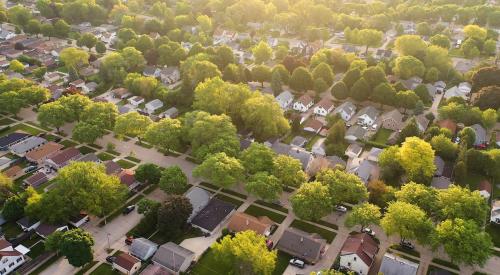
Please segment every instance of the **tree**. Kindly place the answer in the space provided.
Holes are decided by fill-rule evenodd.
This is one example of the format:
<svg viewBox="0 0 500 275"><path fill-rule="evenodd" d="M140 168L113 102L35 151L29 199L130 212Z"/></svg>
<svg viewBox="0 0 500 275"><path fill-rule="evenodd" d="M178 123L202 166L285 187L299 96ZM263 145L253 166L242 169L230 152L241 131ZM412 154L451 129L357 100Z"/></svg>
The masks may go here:
<svg viewBox="0 0 500 275"><path fill-rule="evenodd" d="M398 107L400 107L404 108L404 113L408 109L415 109L417 105L417 102L421 99L416 95L414 91L409 90L407 91L400 91L396 93L396 100Z"/></svg>
<svg viewBox="0 0 500 275"><path fill-rule="evenodd" d="M67 22L62 19L58 19L54 24L54 32L56 37L63 38L67 37L70 31L71 27L70 25L66 23Z"/></svg>
<svg viewBox="0 0 500 275"><path fill-rule="evenodd" d="M372 89L376 87L382 83L386 83L387 82L386 75L383 68L380 66L372 66L362 71L362 76L368 83Z"/></svg>
<svg viewBox="0 0 500 275"><path fill-rule="evenodd" d="M45 24L41 24L40 29L40 33L44 36L50 39L50 37L54 36L55 34L54 26L50 23L43 23Z"/></svg>
<svg viewBox="0 0 500 275"><path fill-rule="evenodd" d="M455 185L451 185L450 187L439 191L437 198L437 206L439 210L439 217L443 219L455 219L457 218L467 220L471 220L482 226L486 220L486 218L489 213L489 209L488 205L484 199L479 193L479 191L471 191L467 188L462 187Z"/></svg>
<svg viewBox="0 0 500 275"><path fill-rule="evenodd" d="M467 38L472 38L480 40L485 40L487 36L487 30L477 25L468 25L464 27L463 30L464 33Z"/></svg>
<svg viewBox="0 0 500 275"><path fill-rule="evenodd" d="M158 230L162 233L168 236L176 236L180 234L187 226L187 220L191 215L193 211L193 207L189 199L183 196L175 195L171 195L166 198L164 203L159 207L157 215L158 215Z"/></svg>
<svg viewBox="0 0 500 275"><path fill-rule="evenodd" d="M432 29L430 25L426 22L420 22L422 23L418 23L416 27L417 33L418 34L422 36L427 36L431 35L432 31Z"/></svg>
<svg viewBox="0 0 500 275"><path fill-rule="evenodd" d="M355 205L352 210L347 216L345 223L347 227L351 228L356 225L360 225L362 230L371 224L378 224L380 220L381 216L380 207L366 202L359 205Z"/></svg>
<svg viewBox="0 0 500 275"><path fill-rule="evenodd" d="M401 56L397 58L396 58L394 70L395 74L404 79L408 79L414 76L423 77L423 76L425 72L425 67L423 63L419 60L416 58L412 56Z"/></svg>
<svg viewBox="0 0 500 275"><path fill-rule="evenodd" d="M410 55L411 56L418 57L423 55L426 48L427 48L427 44L423 41L421 37L417 35L403 35L398 37L395 41L395 48L398 53L402 56Z"/></svg>
<svg viewBox="0 0 500 275"><path fill-rule="evenodd" d="M351 88L351 97L357 101L364 101L368 99L370 95L371 90L369 85L367 81L362 77L354 83L354 84Z"/></svg>
<svg viewBox="0 0 500 275"><path fill-rule="evenodd" d="M480 51L477 45L477 41L473 40L475 39L468 38L462 43L461 48L462 52L463 52L466 58L472 59L477 57L480 55Z"/></svg>
<svg viewBox="0 0 500 275"><path fill-rule="evenodd" d="M276 153L268 147L261 143L253 142L250 146L242 152L240 158L242 163L245 168L247 173L252 174L259 172L271 172L273 165L273 160L276 155Z"/></svg>
<svg viewBox="0 0 500 275"><path fill-rule="evenodd" d="M491 56L495 56L496 50L496 41L492 39L487 39L489 40L486 40L483 46L483 51L486 55Z"/></svg>
<svg viewBox="0 0 500 275"><path fill-rule="evenodd" d="M118 110L115 104L108 102L94 102L87 105L81 114L80 119L81 121L97 126L102 130L107 129L113 129L115 124L116 118L118 115Z"/></svg>
<svg viewBox="0 0 500 275"><path fill-rule="evenodd" d="M144 137L147 141L163 150L169 151L172 150L180 150L182 143L181 139L183 134L181 122L177 119L164 118L158 122L152 124L147 127Z"/></svg>
<svg viewBox="0 0 500 275"><path fill-rule="evenodd" d="M220 70L221 70L227 66L228 64L235 63L235 58L233 52L231 48L225 45L218 47L216 51L216 57L215 55L216 62L215 62L218 66Z"/></svg>
<svg viewBox="0 0 500 275"><path fill-rule="evenodd" d="M249 193L254 195L260 199L267 201L272 201L278 199L283 191L282 185L281 185L279 180L275 176L270 174L266 172L258 172L251 176L250 176L248 180L245 185L245 190Z"/></svg>
<svg viewBox="0 0 500 275"><path fill-rule="evenodd" d="M458 148L457 144L453 143L450 138L447 137L441 134L436 136L435 136L431 139L430 143L432 147L435 151L437 155L438 155L444 159L449 160L454 160L458 152Z"/></svg>
<svg viewBox="0 0 500 275"><path fill-rule="evenodd" d="M465 141L468 147L471 147L475 142L475 132L472 128L468 127L464 127L458 134L458 137L459 135L461 141Z"/></svg>
<svg viewBox="0 0 500 275"><path fill-rule="evenodd" d="M73 139L81 143L93 144L98 138L103 136L105 133L104 129L101 125L85 122L81 121L83 122L78 122L75 126L73 130Z"/></svg>
<svg viewBox="0 0 500 275"><path fill-rule="evenodd" d="M290 77L290 72L286 69L284 65L280 64L278 64L273 67L272 71L273 75L275 72L279 73L281 81L283 81L284 85L288 83L291 76Z"/></svg>
<svg viewBox="0 0 500 275"><path fill-rule="evenodd" d="M105 44L101 41L98 41L95 46L95 48L96 52L100 54L104 54L105 53L107 49Z"/></svg>
<svg viewBox="0 0 500 275"><path fill-rule="evenodd" d="M154 93L157 89L159 85L158 81L155 77L149 76L143 76L138 73L128 73L124 81L124 86L133 94L137 95L142 96L149 99L152 98Z"/></svg>
<svg viewBox="0 0 500 275"><path fill-rule="evenodd" d="M92 235L84 230L79 228L75 228L65 232L58 231L48 236L45 246L50 250L54 250L60 252L64 256L65 256L70 264L76 267L81 267L88 263L92 262L93 258L93 254L92 247L94 245L94 241Z"/></svg>
<svg viewBox="0 0 500 275"><path fill-rule="evenodd" d="M8 198L12 196L14 193L14 183L12 179L2 173L0 173L0 197L2 201L4 201Z"/></svg>
<svg viewBox="0 0 500 275"><path fill-rule="evenodd" d="M140 164L135 171L135 178L140 182L148 184L158 184L162 175L160 167L158 165L151 163L146 163L144 164Z"/></svg>
<svg viewBox="0 0 500 275"><path fill-rule="evenodd" d="M489 109L489 108L497 110L500 106L500 84L496 86L487 86L480 89L476 94L476 95L472 101L473 105L478 107L482 110Z"/></svg>
<svg viewBox="0 0 500 275"><path fill-rule="evenodd" d="M290 201L294 212L299 218L304 219L316 221L320 219L328 214L332 211L332 198L329 191L327 186L324 185L319 182L307 182L302 184L295 194L290 198Z"/></svg>
<svg viewBox="0 0 500 275"><path fill-rule="evenodd" d="M424 81L427 82L433 83L439 80L440 78L440 72L437 68L433 67L430 67L426 72L424 77Z"/></svg>
<svg viewBox="0 0 500 275"><path fill-rule="evenodd" d="M316 180L320 182L328 187L333 206L334 205L338 205L345 202L356 203L364 199L368 198L368 193L365 185L360 178L353 174L348 173L344 171L340 170L325 169L320 171L316 176Z"/></svg>
<svg viewBox="0 0 500 275"><path fill-rule="evenodd" d="M379 46L382 41L383 37L383 32L377 30L371 29L363 29L359 31L359 35L361 39L361 44L362 44L366 46L365 55L367 55L369 46L370 47L374 47Z"/></svg>
<svg viewBox="0 0 500 275"><path fill-rule="evenodd" d="M484 265L489 258L490 258L493 245L490 235L482 230L479 226L472 221L460 219L448 219L439 224L436 228L436 232L434 240L434 246L437 247L443 245L444 249L454 263L461 263L469 265Z"/></svg>
<svg viewBox="0 0 500 275"><path fill-rule="evenodd" d="M115 122L114 131L118 136L125 135L136 137L141 141L142 136L148 128L153 122L148 116L144 116L136 112L128 112L117 117Z"/></svg>
<svg viewBox="0 0 500 275"><path fill-rule="evenodd" d="M298 187L302 184L307 181L307 175L302 170L302 165L299 160L285 155L279 155L274 157L273 162L272 169L272 173L279 181L283 186L289 186Z"/></svg>
<svg viewBox="0 0 500 275"><path fill-rule="evenodd" d="M26 26L31 19L32 17L31 11L29 9L22 5L19 4L12 7L8 10L8 18L10 22L18 26L22 27Z"/></svg>
<svg viewBox="0 0 500 275"><path fill-rule="evenodd" d="M64 48L60 53L60 60L65 64L66 68L70 69L71 68L76 68L80 66L88 64L89 60L89 54L86 52L80 49L72 47L67 47L69 48Z"/></svg>
<svg viewBox="0 0 500 275"><path fill-rule="evenodd" d="M330 66L323 62L316 66L312 72L313 79L315 80L319 79L323 79L329 88L333 83L333 72Z"/></svg>
<svg viewBox="0 0 500 275"><path fill-rule="evenodd" d="M143 69L146 64L146 60L144 58L142 53L133 47L127 47L122 50L121 55L123 59L126 71L129 72L142 72Z"/></svg>
<svg viewBox="0 0 500 275"><path fill-rule="evenodd" d="M262 87L264 87L264 82L272 80L271 79L271 70L268 66L264 65L258 65L252 68L252 79L256 81L261 83Z"/></svg>
<svg viewBox="0 0 500 275"><path fill-rule="evenodd" d="M334 97L339 100L341 100L346 99L349 95L348 87L346 85L343 81L337 81L332 87L331 92Z"/></svg>
<svg viewBox="0 0 500 275"><path fill-rule="evenodd" d="M206 15L201 15L196 18L196 19L201 29L206 33L210 33L212 30L212 21L210 17Z"/></svg>
<svg viewBox="0 0 500 275"><path fill-rule="evenodd" d="M15 72L20 73L24 72L24 65L19 61L15 59L11 61L10 60L9 66L9 70Z"/></svg>
<svg viewBox="0 0 500 275"><path fill-rule="evenodd" d="M245 126L245 128L251 130L257 141L264 141L270 138L279 137L284 135L289 132L290 128L288 121L284 116L283 111L273 97L269 95L258 94L258 95L252 97L245 102L242 107L241 114L242 120Z"/></svg>
<svg viewBox="0 0 500 275"><path fill-rule="evenodd" d="M161 177L159 182L159 186L162 190L168 194L175 194L180 195L186 191L188 185L188 181L187 177L179 166L170 166L161 172Z"/></svg>
<svg viewBox="0 0 500 275"><path fill-rule="evenodd" d="M273 92L273 95L276 96L283 92L283 82L282 82L280 73L277 71L273 71L271 77L271 88Z"/></svg>
<svg viewBox="0 0 500 275"><path fill-rule="evenodd" d="M344 77L342 78L342 82L350 89L354 84L356 82L361 78L361 70L357 68L353 69L351 69L345 73Z"/></svg>
<svg viewBox="0 0 500 275"><path fill-rule="evenodd" d="M485 128L489 130L493 128L495 125L497 121L497 112L493 109L488 109L482 112L482 123L485 127Z"/></svg>
<svg viewBox="0 0 500 275"><path fill-rule="evenodd" d="M369 192L369 197L368 201L371 203L383 208L387 207L388 203L395 200L395 188L391 186L387 186L383 181L379 180L369 181L367 188Z"/></svg>
<svg viewBox="0 0 500 275"><path fill-rule="evenodd" d="M395 192L395 196L397 200L418 206L430 216L433 216L438 211L437 200L438 191L434 188L412 182L409 182L402 186L400 190Z"/></svg>
<svg viewBox="0 0 500 275"><path fill-rule="evenodd" d="M297 91L303 91L310 90L312 89L314 84L313 82L313 78L310 72L304 67L297 67L293 72L291 76L289 84L291 88Z"/></svg>
<svg viewBox="0 0 500 275"><path fill-rule="evenodd" d="M274 250L268 250L265 237L250 230L239 232L233 237L229 235L224 237L219 241L215 243L211 247L218 264L229 266L234 265L234 270L237 270L239 274L259 274L268 275L272 274L276 264L277 258L277 252Z"/></svg>
<svg viewBox="0 0 500 275"><path fill-rule="evenodd" d="M373 91L372 96L372 100L379 103L383 106L384 105L391 105L395 102L396 92L394 88L389 84L389 83L386 82L378 84Z"/></svg>
<svg viewBox="0 0 500 275"><path fill-rule="evenodd" d="M201 177L221 187L227 188L241 181L244 177L244 168L238 159L228 156L224 153L217 153L210 156L202 163L193 170L193 175L197 177Z"/></svg>
<svg viewBox="0 0 500 275"><path fill-rule="evenodd" d="M26 205L26 196L21 196L15 195L10 197L5 200L2 212L2 216L4 217L6 221L12 221L14 222L22 218L25 214L24 208Z"/></svg>
<svg viewBox="0 0 500 275"><path fill-rule="evenodd" d="M414 89L415 94L419 97L422 102L427 103L431 103L432 101L432 100L431 96L430 96L426 85L420 84Z"/></svg>
<svg viewBox="0 0 500 275"><path fill-rule="evenodd" d="M430 235L433 229L433 225L430 219L426 215L424 211L417 206L402 201L390 202L385 214L380 223L386 234L390 236L396 234L398 234L403 240L408 239L415 239L424 244L428 243Z"/></svg>
<svg viewBox="0 0 500 275"><path fill-rule="evenodd" d="M343 120L339 119L332 125L328 132L325 142L325 147L327 155L334 155L339 156L343 155L347 147L345 139L346 130L346 126Z"/></svg>
<svg viewBox="0 0 500 275"><path fill-rule="evenodd" d="M78 43L88 48L89 50L90 51L96 44L98 40L97 39L92 33L86 32L88 33L83 33L81 37L78 39Z"/></svg>
<svg viewBox="0 0 500 275"><path fill-rule="evenodd" d="M37 120L41 123L42 126L47 127L47 126L51 127L55 127L58 133L60 131L60 127L66 123L66 116L67 110L58 100L53 102L47 103L40 106L38 110L37 116Z"/></svg>
<svg viewBox="0 0 500 275"><path fill-rule="evenodd" d="M403 143L399 151L401 165L405 171L409 179L418 183L427 183L431 178L434 174L436 168L434 164L434 151L430 144L421 139L417 137L408 137Z"/></svg>
<svg viewBox="0 0 500 275"><path fill-rule="evenodd" d="M252 48L252 51L255 61L256 64L261 64L267 61L271 58L272 54L272 49L266 42L262 41Z"/></svg>

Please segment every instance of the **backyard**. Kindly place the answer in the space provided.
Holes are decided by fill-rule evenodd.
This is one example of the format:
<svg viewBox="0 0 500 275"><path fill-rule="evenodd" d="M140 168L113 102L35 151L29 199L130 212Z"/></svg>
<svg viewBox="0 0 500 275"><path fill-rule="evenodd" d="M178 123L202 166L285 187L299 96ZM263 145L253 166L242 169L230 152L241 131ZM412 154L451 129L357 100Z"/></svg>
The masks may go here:
<svg viewBox="0 0 500 275"><path fill-rule="evenodd" d="M382 144L386 144L389 138L389 137L392 133L392 131L387 129L381 128L380 129L373 137L371 141Z"/></svg>

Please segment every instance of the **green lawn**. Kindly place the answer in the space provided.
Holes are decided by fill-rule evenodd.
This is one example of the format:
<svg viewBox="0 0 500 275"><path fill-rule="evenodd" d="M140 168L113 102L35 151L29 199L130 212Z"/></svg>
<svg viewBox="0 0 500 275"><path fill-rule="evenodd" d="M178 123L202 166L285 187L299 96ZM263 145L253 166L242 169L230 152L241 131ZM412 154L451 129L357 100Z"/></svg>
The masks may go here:
<svg viewBox="0 0 500 275"><path fill-rule="evenodd" d="M373 136L372 141L382 144L386 144L388 139L392 132L391 130L380 128L380 130Z"/></svg>
<svg viewBox="0 0 500 275"><path fill-rule="evenodd" d="M210 188L210 189L217 190L219 189L219 187L215 185L205 182L201 182L200 184L199 182L199 185Z"/></svg>
<svg viewBox="0 0 500 275"><path fill-rule="evenodd" d="M200 229L195 228L191 227L187 230L183 231L180 235L173 238L172 237L167 235L160 232L156 232L155 234L150 237L150 240L158 244L163 244L171 241L177 244L179 244L184 240L186 239L199 237L203 236L203 234Z"/></svg>
<svg viewBox="0 0 500 275"><path fill-rule="evenodd" d="M118 160L117 163L120 167L124 169L128 169L134 167L136 164L126 160L122 159L120 160Z"/></svg>
<svg viewBox="0 0 500 275"><path fill-rule="evenodd" d="M141 160L137 158L130 156L124 158L130 161L138 163L142 161Z"/></svg>
<svg viewBox="0 0 500 275"><path fill-rule="evenodd" d="M496 247L500 247L500 227L499 225L491 224L487 224L485 230L491 237L493 242Z"/></svg>
<svg viewBox="0 0 500 275"><path fill-rule="evenodd" d="M257 200L256 203L269 208L274 209L281 212L286 213L288 213L288 209L280 205L273 203L266 202L261 200Z"/></svg>
<svg viewBox="0 0 500 275"><path fill-rule="evenodd" d="M115 270L112 270L112 269L111 265L104 263L103 263L97 267L94 271L89 274L94 275L120 275L121 273Z"/></svg>
<svg viewBox="0 0 500 275"><path fill-rule="evenodd" d="M431 261L434 263L447 267L457 270L460 270L459 266L451 262L437 258L435 258Z"/></svg>
<svg viewBox="0 0 500 275"><path fill-rule="evenodd" d="M245 199L247 198L247 196L243 194L237 192L229 189L222 189L222 192L235 196L240 198Z"/></svg>
<svg viewBox="0 0 500 275"><path fill-rule="evenodd" d="M219 193L215 197L221 200L232 204L237 208L243 204L243 201L236 199L233 198Z"/></svg>
<svg viewBox="0 0 500 275"><path fill-rule="evenodd" d="M451 273L447 270L444 270L431 264L428 266L427 275L431 275L444 274ZM451 272L452 273L457 275L460 273Z"/></svg>
<svg viewBox="0 0 500 275"><path fill-rule="evenodd" d="M85 274L88 270L98 263L98 261L92 261L92 262L87 264L74 275L81 275Z"/></svg>
<svg viewBox="0 0 500 275"><path fill-rule="evenodd" d="M136 142L135 144L145 148L149 149L153 148L153 146L145 143L144 142L138 143L140 142Z"/></svg>
<svg viewBox="0 0 500 275"><path fill-rule="evenodd" d="M410 249L403 247L398 244L394 244L389 247L392 249L397 250L404 253L417 257L420 257L420 253L416 250L412 249Z"/></svg>
<svg viewBox="0 0 500 275"><path fill-rule="evenodd" d="M485 179L487 179L484 175L480 175L472 172L468 172L466 176L462 178L457 178L456 181L459 185L465 187L465 186L469 186L470 191L474 191L478 189L478 186L481 181Z"/></svg>
<svg viewBox="0 0 500 275"><path fill-rule="evenodd" d="M0 119L0 126L10 125L11 124L15 122L16 121L9 118L2 118L4 119Z"/></svg>
<svg viewBox="0 0 500 275"><path fill-rule="evenodd" d="M338 226L337 225L326 221L320 220L318 221L316 221L316 223L322 225L333 229L338 230Z"/></svg>
<svg viewBox="0 0 500 275"><path fill-rule="evenodd" d="M25 123L42 129L49 132L53 130L52 128L43 126L40 124L32 121L29 121Z"/></svg>
<svg viewBox="0 0 500 275"><path fill-rule="evenodd" d="M20 131L28 133L32 135L37 135L41 133L43 133L43 131L37 129L30 126L26 124L21 124L21 123L13 126L5 132L5 134L9 134L11 133Z"/></svg>
<svg viewBox="0 0 500 275"><path fill-rule="evenodd" d="M38 242L38 243L30 248L30 252L27 254L30 258L34 259L36 258L45 252L45 246L43 242Z"/></svg>
<svg viewBox="0 0 500 275"><path fill-rule="evenodd" d="M96 152L97 151L91 148L86 146L81 146L83 147L79 147L78 149L82 155L86 155L87 154Z"/></svg>
<svg viewBox="0 0 500 275"><path fill-rule="evenodd" d="M292 222L290 226L309 233L316 233L323 237L323 238L327 240L328 244L332 242L336 235L336 233L332 231L318 227L316 226L301 220L296 219Z"/></svg>
<svg viewBox="0 0 500 275"><path fill-rule="evenodd" d="M214 254L210 248L201 256L201 257L192 269L191 274L198 275L203 275L226 274L234 274L233 267L229 265L224 265L217 261Z"/></svg>
<svg viewBox="0 0 500 275"><path fill-rule="evenodd" d="M12 222L8 222L1 226L2 230L5 235L6 238L9 239L17 237L17 236L23 232L19 226L15 222L11 221Z"/></svg>
<svg viewBox="0 0 500 275"><path fill-rule="evenodd" d="M314 136L312 139L309 140L305 146L305 149L309 151L313 150L312 149L312 146L322 137L319 135Z"/></svg>
<svg viewBox="0 0 500 275"><path fill-rule="evenodd" d="M56 136L51 134L47 134L45 137L45 139L47 139L49 141L54 141L60 137L58 137Z"/></svg>
<svg viewBox="0 0 500 275"><path fill-rule="evenodd" d="M255 205L250 205L244 212L255 217L265 216L277 223L282 223L286 216L277 213L257 206Z"/></svg>
<svg viewBox="0 0 500 275"><path fill-rule="evenodd" d="M104 152L102 152L97 155L97 157L102 161L106 161L111 160L115 158L114 156Z"/></svg>
<svg viewBox="0 0 500 275"><path fill-rule="evenodd" d="M117 156L121 154L120 153L114 150L106 150L107 153Z"/></svg>
<svg viewBox="0 0 500 275"><path fill-rule="evenodd" d="M70 140L64 140L59 143L61 144L66 148L71 147L73 147L79 144L75 142Z"/></svg>
<svg viewBox="0 0 500 275"><path fill-rule="evenodd" d="M40 237L36 234L35 234L31 236L31 239L26 240L22 242L22 246L23 245L28 248L34 245L41 240L42 240L41 237Z"/></svg>
<svg viewBox="0 0 500 275"><path fill-rule="evenodd" d="M292 258L292 256L283 252L279 251L278 251L277 255L277 259L274 271L273 270L273 275L279 275L283 274L287 267L288 267L290 259Z"/></svg>

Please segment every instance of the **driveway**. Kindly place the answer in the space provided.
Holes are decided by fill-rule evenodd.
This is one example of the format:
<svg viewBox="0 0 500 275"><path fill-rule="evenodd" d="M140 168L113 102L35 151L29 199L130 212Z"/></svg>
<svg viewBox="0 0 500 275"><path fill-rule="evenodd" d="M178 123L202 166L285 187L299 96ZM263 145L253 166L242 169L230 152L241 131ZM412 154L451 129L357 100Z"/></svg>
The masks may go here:
<svg viewBox="0 0 500 275"><path fill-rule="evenodd" d="M438 116L438 108L441 101L444 95L444 92L440 94L437 94L433 102L431 108L430 106L429 112L433 113L436 119Z"/></svg>

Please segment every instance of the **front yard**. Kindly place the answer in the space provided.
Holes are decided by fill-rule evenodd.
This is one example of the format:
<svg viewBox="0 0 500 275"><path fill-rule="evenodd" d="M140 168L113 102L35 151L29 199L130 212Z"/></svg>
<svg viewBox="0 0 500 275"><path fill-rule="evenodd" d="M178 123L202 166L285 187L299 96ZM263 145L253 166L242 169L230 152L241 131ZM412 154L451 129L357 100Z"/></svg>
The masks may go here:
<svg viewBox="0 0 500 275"><path fill-rule="evenodd" d="M386 144L389 138L389 137L392 133L392 131L387 129L381 128L380 129L373 137L371 141L382 144Z"/></svg>
<svg viewBox="0 0 500 275"><path fill-rule="evenodd" d="M103 263L97 267L94 271L89 274L94 275L120 275L121 273L115 270L112 270L112 269L111 265L104 263Z"/></svg>
<svg viewBox="0 0 500 275"><path fill-rule="evenodd" d="M275 212L262 208L255 205L250 205L244 212L255 217L265 216L277 223L282 223L286 216L284 215L279 214Z"/></svg>
<svg viewBox="0 0 500 275"><path fill-rule="evenodd" d="M290 227L293 227L308 233L315 233L321 236L329 243L331 243L335 237L336 233L332 231L322 228L319 227L304 221L296 219L291 223Z"/></svg>

